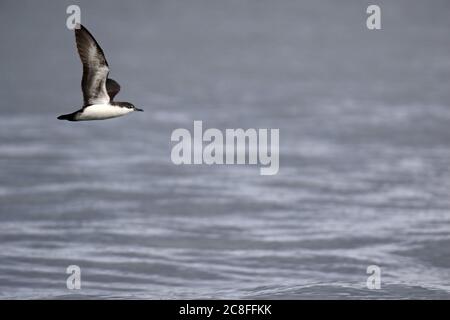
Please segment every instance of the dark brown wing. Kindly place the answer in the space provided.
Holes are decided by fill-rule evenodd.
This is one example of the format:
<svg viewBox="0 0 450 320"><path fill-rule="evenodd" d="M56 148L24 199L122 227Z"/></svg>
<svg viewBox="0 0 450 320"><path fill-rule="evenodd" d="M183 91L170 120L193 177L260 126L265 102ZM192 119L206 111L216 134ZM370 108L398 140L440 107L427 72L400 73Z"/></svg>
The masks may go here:
<svg viewBox="0 0 450 320"><path fill-rule="evenodd" d="M113 101L114 97L118 94L121 88L120 86L115 80L111 79L108 78L106 82L106 89L111 101Z"/></svg>
<svg viewBox="0 0 450 320"><path fill-rule="evenodd" d="M110 98L106 89L106 80L109 72L109 68L102 49L94 38L84 26L80 25L79 28L75 28L75 35L78 52L83 65L82 89L85 105L96 104L105 104L109 102Z"/></svg>

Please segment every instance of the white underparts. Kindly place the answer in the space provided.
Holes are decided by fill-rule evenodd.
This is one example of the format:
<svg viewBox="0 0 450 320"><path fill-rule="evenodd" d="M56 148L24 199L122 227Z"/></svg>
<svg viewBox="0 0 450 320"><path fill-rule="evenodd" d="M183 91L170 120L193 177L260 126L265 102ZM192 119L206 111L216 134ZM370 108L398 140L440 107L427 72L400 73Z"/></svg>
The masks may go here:
<svg viewBox="0 0 450 320"><path fill-rule="evenodd" d="M115 106L107 104L96 104L87 107L80 113L76 116L76 120L78 121L97 120L101 120L113 118L122 116L134 111L133 109L124 107Z"/></svg>

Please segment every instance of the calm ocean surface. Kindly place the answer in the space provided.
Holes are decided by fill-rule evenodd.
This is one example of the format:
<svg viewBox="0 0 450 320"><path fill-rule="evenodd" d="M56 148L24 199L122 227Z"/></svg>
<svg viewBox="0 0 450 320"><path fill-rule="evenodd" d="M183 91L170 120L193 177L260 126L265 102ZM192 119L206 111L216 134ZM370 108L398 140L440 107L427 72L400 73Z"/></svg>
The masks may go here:
<svg viewBox="0 0 450 320"><path fill-rule="evenodd" d="M55 120L58 115L76 110L81 104L81 66L75 50L73 33L65 28L66 7L74 1L1 1L0 7L0 298L273 298L308 299L331 298L406 298L450 299L450 26L448 1L377 1L382 9L382 31L368 31L365 26L367 1L194 1L76 1L82 8L82 23L88 27L105 51L111 70L110 76L123 86L117 100L130 101L146 112L102 122L71 123ZM259 166L175 166L170 160L172 130L180 128L192 129L194 120L202 120L206 128L280 128L280 172L274 176L259 176ZM66 269L70 264L81 267L82 290L73 291L66 289ZM381 266L381 290L366 289L367 266Z"/></svg>

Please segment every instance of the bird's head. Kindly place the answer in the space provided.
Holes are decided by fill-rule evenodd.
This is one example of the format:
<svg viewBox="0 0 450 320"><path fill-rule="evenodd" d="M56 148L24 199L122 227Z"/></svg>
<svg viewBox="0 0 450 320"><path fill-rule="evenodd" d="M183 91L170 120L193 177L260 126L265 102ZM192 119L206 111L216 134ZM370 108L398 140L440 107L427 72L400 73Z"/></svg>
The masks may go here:
<svg viewBox="0 0 450 320"><path fill-rule="evenodd" d="M132 104L127 102L121 103L121 106L124 107L125 107L134 111L138 111L143 112L143 110L136 107Z"/></svg>

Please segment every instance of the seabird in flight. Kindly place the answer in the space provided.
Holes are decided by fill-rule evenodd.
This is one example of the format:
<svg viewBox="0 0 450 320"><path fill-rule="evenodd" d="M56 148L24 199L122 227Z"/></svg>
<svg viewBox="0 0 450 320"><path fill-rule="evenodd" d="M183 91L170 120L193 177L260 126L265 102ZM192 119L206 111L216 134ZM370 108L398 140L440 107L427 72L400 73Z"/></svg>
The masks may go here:
<svg viewBox="0 0 450 320"><path fill-rule="evenodd" d="M142 111L129 102L120 102L112 101L120 90L120 85L115 81L108 78L109 71L109 67L102 49L94 38L84 26L78 25L75 29L75 35L78 52L83 66L83 75L81 84L84 101L84 106L79 110L70 114L61 115L57 118L60 120L77 121L96 120L103 120L122 116L134 111Z"/></svg>

